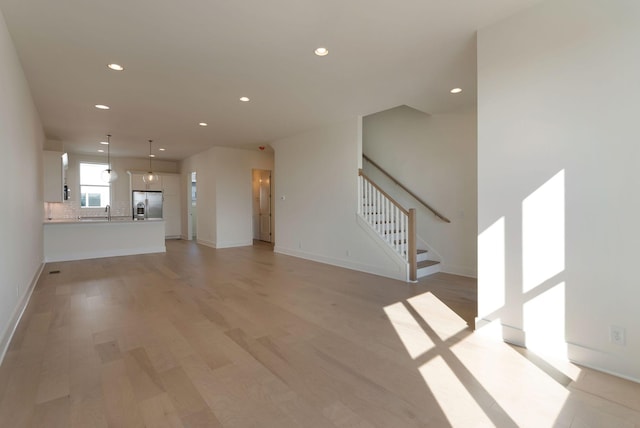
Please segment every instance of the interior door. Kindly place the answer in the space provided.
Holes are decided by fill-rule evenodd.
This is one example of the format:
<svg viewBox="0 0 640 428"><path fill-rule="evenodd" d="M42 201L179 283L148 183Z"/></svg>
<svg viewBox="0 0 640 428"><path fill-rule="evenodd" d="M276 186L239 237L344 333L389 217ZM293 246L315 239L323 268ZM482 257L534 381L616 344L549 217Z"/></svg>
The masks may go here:
<svg viewBox="0 0 640 428"><path fill-rule="evenodd" d="M267 170L260 171L259 194L259 220L260 240L264 241L271 242L271 172Z"/></svg>

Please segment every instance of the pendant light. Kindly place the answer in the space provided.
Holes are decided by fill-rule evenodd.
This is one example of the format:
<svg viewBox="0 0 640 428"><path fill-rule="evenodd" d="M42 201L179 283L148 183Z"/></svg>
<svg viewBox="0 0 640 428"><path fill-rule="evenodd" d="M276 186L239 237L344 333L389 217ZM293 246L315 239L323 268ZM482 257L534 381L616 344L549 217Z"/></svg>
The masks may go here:
<svg viewBox="0 0 640 428"><path fill-rule="evenodd" d="M111 168L110 155L110 139L111 135L108 134L107 144L108 162L107 168L101 172L101 178L104 182L111 183L115 181L118 177L117 172Z"/></svg>
<svg viewBox="0 0 640 428"><path fill-rule="evenodd" d="M152 172L151 164L152 154L151 146L152 144L152 140L148 140L149 142L149 170L143 177L143 181L148 184L152 184L156 183L160 180L159 179L158 175Z"/></svg>

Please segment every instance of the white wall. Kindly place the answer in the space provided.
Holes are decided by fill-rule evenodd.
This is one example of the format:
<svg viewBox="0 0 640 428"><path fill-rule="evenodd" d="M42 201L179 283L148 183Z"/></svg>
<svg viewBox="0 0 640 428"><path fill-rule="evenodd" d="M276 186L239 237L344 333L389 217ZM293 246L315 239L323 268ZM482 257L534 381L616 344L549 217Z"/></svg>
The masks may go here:
<svg viewBox="0 0 640 428"><path fill-rule="evenodd" d="M180 167L184 183L190 183L190 174L195 170L197 174L198 209L197 222L198 242L217 248L251 245L253 237L252 226L252 169L273 169L273 154L269 152L262 152L221 147L216 147L183 160ZM184 199L183 204L183 215L187 218L188 201ZM187 237L187 225L184 221L183 236Z"/></svg>
<svg viewBox="0 0 640 428"><path fill-rule="evenodd" d="M431 116L406 106L396 108L365 117L363 121L363 152L410 190L451 221L447 223L437 218L428 210L396 185L377 169L366 162L362 165L365 173L406 208L416 208L418 236L438 253L431 256L442 262L442 271L462 275L477 276L476 232L477 226L477 169L476 112Z"/></svg>
<svg viewBox="0 0 640 428"><path fill-rule="evenodd" d="M357 182L361 143L361 119L353 119L271 143L275 152L275 251L299 257L404 280L406 274L385 253L380 244L370 237L356 222L357 202Z"/></svg>
<svg viewBox="0 0 640 428"><path fill-rule="evenodd" d="M29 291L41 268L43 257L43 241L42 150L44 137L38 114L33 103L29 88L2 15L0 11L0 145L2 152L0 159L0 180L3 184L0 191L0 200L2 200L2 215L0 223L0 356L2 356L15 323Z"/></svg>
<svg viewBox="0 0 640 428"><path fill-rule="evenodd" d="M557 0L545 2L478 33L478 43L479 317L488 320L501 320L508 340L530 343L538 337L556 337L568 343L568 356L578 362L640 381L640 331L638 275L636 269L640 228L638 117L640 62L640 2L627 0ZM611 324L626 328L626 346L612 344L608 336Z"/></svg>

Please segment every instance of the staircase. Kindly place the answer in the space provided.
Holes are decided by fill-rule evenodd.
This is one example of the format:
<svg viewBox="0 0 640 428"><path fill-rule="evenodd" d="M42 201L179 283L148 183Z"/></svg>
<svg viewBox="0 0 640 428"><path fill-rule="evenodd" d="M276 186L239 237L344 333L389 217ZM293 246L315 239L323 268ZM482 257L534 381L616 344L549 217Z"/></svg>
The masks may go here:
<svg viewBox="0 0 640 428"><path fill-rule="evenodd" d="M423 249L417 249L416 244L417 240L415 228L415 209L408 210L403 207L359 170L359 201L358 214L394 252L408 264L408 281L413 281L440 271L440 261L431 260L427 251Z"/></svg>
<svg viewBox="0 0 640 428"><path fill-rule="evenodd" d="M428 251L423 249L417 249L417 278L425 277L431 275L440 271L440 262L435 260L430 260L429 258Z"/></svg>

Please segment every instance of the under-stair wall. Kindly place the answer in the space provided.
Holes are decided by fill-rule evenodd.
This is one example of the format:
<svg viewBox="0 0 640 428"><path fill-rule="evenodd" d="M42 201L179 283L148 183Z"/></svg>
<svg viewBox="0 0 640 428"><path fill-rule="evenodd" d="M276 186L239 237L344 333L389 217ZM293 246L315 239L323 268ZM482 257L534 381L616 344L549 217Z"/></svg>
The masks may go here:
<svg viewBox="0 0 640 428"><path fill-rule="evenodd" d="M274 183L275 215L275 244L274 251L298 257L397 279L404 281L406 277L406 264L399 263L387 254L365 230L358 226L357 203L358 170L361 159L361 118L354 118L270 143L275 151Z"/></svg>
<svg viewBox="0 0 640 428"><path fill-rule="evenodd" d="M475 277L477 272L476 234L477 230L476 127L476 117L475 112L430 116L406 106L402 106L365 117L363 121L363 152L432 206L451 219L452 223L446 223L438 219L375 168L363 161L363 171L403 206L417 208L417 232L420 239L429 244L431 253L443 261L441 271Z"/></svg>

